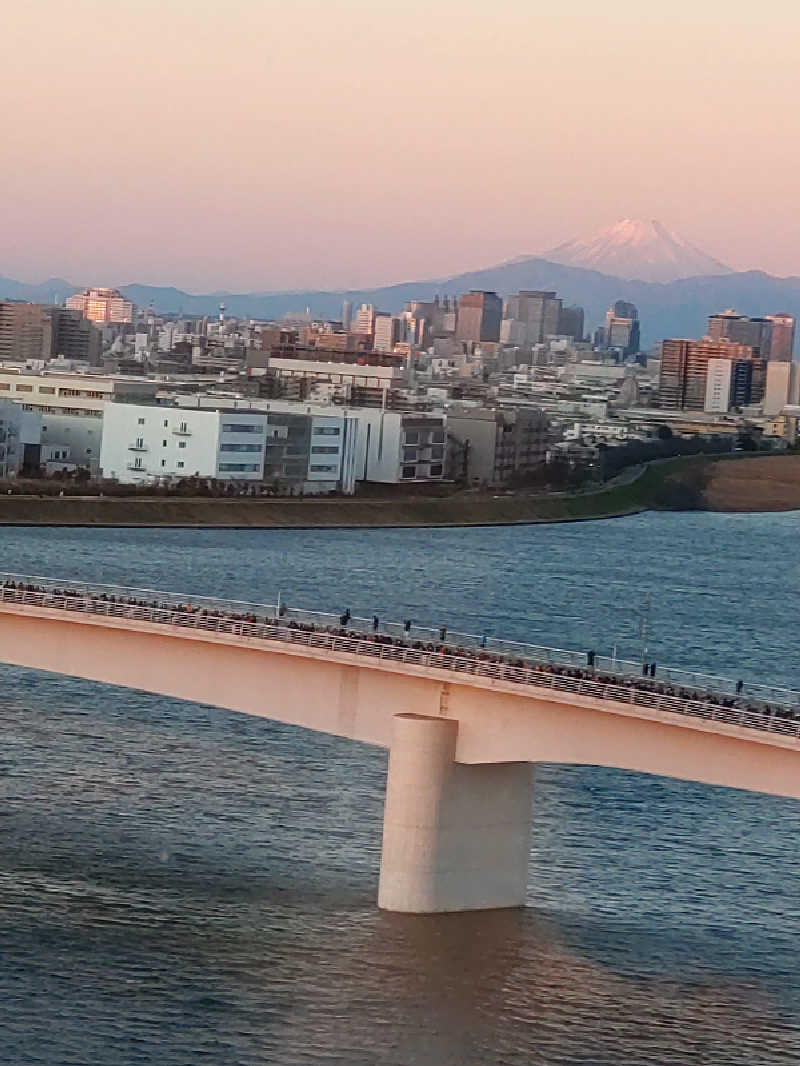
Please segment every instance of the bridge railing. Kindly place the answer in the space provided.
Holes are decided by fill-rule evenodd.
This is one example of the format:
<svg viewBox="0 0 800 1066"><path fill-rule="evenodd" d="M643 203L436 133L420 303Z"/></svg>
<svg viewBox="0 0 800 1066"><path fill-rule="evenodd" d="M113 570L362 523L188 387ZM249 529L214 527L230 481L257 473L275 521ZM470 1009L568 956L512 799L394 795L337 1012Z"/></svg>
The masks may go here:
<svg viewBox="0 0 800 1066"><path fill-rule="evenodd" d="M0 572L0 582L11 581L37 587L71 591L84 596L142 598L170 601L181 607L189 604L202 609L277 617L319 627L335 627L341 624L339 615L295 607L285 604L266 604L227 598L165 592L149 588L78 582L41 576L31 576ZM534 666L563 666L576 669L587 669L586 652L555 648L448 629L443 641L438 628L412 623L407 630L406 624L392 621L379 621L379 633L413 642L444 643L453 647L464 647L522 659ZM658 666L658 680L715 697L724 696L741 696L749 700L795 708L800 707L800 693L789 689L735 681L731 679L672 667ZM624 679L642 679L642 664L634 661L596 655L594 668L597 673L612 674ZM347 623L348 629L369 633L373 631L373 619L351 615Z"/></svg>
<svg viewBox="0 0 800 1066"><path fill-rule="evenodd" d="M384 642L367 635L342 634L324 629L293 628L283 617L266 617L255 621L231 617L230 613L167 603L132 603L64 588L54 583L52 588L34 588L0 586L0 602L4 601L110 617L138 620L196 630L228 634L242 638L273 641L365 656L375 659L408 663L509 682L581 695L750 728L800 739L800 721L789 709L740 707L728 700L727 704L706 694L676 695L662 691L657 682L613 680L560 673L558 669L493 658L486 651L468 655L463 650L444 646L434 650Z"/></svg>

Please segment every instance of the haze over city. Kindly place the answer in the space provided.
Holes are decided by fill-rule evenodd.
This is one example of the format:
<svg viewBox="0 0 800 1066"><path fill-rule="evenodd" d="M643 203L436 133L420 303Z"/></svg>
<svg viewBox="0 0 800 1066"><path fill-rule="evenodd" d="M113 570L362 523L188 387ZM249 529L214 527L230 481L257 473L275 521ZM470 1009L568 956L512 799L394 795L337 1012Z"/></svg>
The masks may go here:
<svg viewBox="0 0 800 1066"><path fill-rule="evenodd" d="M0 191L4 208L2 274L31 281L59 275L80 283L141 282L179 285L191 290L344 287L445 275L548 249L626 217L659 218L732 269L760 268L776 274L800 273L795 182L800 146L789 136L798 85L796 50L800 11L773 0L755 7L710 0L641 6L629 0L570 0L550 8L515 0L499 10L474 0L438 3L299 0L290 7L267 0L233 0L221 6L194 2L33 0L5 11L0 53L6 109ZM766 49L752 44L776 24Z"/></svg>

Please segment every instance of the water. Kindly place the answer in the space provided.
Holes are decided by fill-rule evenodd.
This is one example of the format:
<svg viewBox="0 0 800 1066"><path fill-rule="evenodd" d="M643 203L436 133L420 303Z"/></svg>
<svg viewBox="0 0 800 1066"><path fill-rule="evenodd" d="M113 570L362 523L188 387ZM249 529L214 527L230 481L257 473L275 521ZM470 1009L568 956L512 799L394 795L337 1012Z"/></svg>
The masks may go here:
<svg viewBox="0 0 800 1066"><path fill-rule="evenodd" d="M796 962L800 914L800 804L592 768L542 767L538 772L528 908L523 912L416 918L382 914L375 908L386 753L224 711L0 666L0 1063L36 1066L341 1063L350 1066L695 1064L767 1066L800 1062L800 979ZM793 639L800 601L797 553L798 516L662 515L558 527L360 532L1 530L2 569L272 602L278 589L291 604L440 624L562 646L638 654L638 604L652 591L649 648L659 662L792 686L800 684Z"/></svg>

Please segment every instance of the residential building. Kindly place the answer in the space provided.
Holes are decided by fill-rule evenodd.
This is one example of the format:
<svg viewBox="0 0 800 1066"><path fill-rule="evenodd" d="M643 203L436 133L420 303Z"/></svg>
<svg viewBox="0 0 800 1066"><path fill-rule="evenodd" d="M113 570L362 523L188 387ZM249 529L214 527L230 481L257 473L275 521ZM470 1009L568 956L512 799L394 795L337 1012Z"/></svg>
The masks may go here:
<svg viewBox="0 0 800 1066"><path fill-rule="evenodd" d="M477 344L484 342L497 342L500 338L500 328L503 315L503 304L501 298L494 292L474 290L459 297L456 330L456 339L462 343Z"/></svg>
<svg viewBox="0 0 800 1066"><path fill-rule="evenodd" d="M258 483L263 482L267 419L264 414L252 411L202 410L132 403L110 403L105 410L100 465L103 476L124 483L139 483L195 477Z"/></svg>
<svg viewBox="0 0 800 1066"><path fill-rule="evenodd" d="M447 424L450 447L451 477L471 483L498 486L506 485L531 472L545 462L548 448L549 419L542 410L535 408L474 408L452 405L447 412Z"/></svg>
<svg viewBox="0 0 800 1066"><path fill-rule="evenodd" d="M79 311L86 318L95 323L131 323L133 319L133 306L118 290L107 288L87 288L82 293L73 295L67 299L66 304L67 309Z"/></svg>
<svg viewBox="0 0 800 1066"><path fill-rule="evenodd" d="M766 373L766 364L753 347L728 340L716 340L706 338L702 340L668 339L663 341L659 388L659 405L668 409L705 410L708 386L708 368L710 360L729 360L736 364L731 370L732 380L731 406L740 406L760 402L763 396ZM714 370L713 403L720 403L724 390L721 368ZM739 363L747 364L740 368Z"/></svg>

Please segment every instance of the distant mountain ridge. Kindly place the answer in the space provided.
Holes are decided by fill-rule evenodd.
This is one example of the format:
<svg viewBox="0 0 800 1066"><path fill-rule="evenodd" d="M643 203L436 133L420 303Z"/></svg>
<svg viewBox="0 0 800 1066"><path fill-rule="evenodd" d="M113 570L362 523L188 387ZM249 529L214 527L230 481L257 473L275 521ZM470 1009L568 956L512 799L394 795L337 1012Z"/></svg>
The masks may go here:
<svg viewBox="0 0 800 1066"><path fill-rule="evenodd" d="M628 300L640 309L643 343L647 345L668 336L701 336L705 330L707 315L732 307L752 316L786 311L800 318L800 277L780 278L756 271L687 278L667 283L628 281L596 271L555 263L541 257L529 256L482 270L467 272L446 279L413 281L371 289L234 294L227 292L194 295L175 288L133 284L120 287L127 297L141 307L152 306L157 313L183 313L188 316L217 315L219 303L224 300L227 314L241 318L279 318L288 312L303 311L308 305L316 316L338 319L343 300L372 303L381 310L398 311L411 299L431 299L437 294L454 296L472 289L489 289L507 295L523 289L554 289L566 304L579 304L585 308L587 330L601 323L609 306L617 299ZM59 278L33 286L0 277L0 297L49 302L80 290Z"/></svg>

